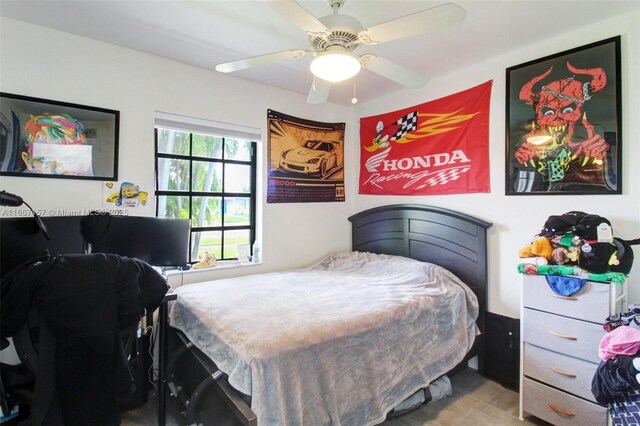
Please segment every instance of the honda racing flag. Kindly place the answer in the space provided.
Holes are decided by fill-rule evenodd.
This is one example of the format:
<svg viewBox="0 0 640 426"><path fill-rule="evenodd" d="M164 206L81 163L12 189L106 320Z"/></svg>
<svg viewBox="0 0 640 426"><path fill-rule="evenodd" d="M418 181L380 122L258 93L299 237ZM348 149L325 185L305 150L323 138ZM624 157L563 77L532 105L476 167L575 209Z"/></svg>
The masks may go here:
<svg viewBox="0 0 640 426"><path fill-rule="evenodd" d="M390 113L360 119L360 139L361 149L359 193L381 195L429 195L490 192L488 148L489 144L488 131L489 109L492 80L471 89L423 104Z"/></svg>

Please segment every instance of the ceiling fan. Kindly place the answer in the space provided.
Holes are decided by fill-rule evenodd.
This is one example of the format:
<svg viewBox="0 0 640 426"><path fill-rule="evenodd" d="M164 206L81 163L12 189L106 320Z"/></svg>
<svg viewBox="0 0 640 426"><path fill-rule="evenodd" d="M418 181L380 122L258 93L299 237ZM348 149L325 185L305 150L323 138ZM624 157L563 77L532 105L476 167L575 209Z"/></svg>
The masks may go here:
<svg viewBox="0 0 640 426"><path fill-rule="evenodd" d="M294 49L267 54L219 64L215 68L217 72L228 73L282 60L300 58L310 54L314 57L310 65L314 78L308 98L309 103L315 104L324 102L328 97L332 82L338 82L354 77L362 67L409 88L416 88L424 86L428 80L425 76L410 69L372 54L356 55L352 54L361 44L372 45L414 36L463 23L466 16L465 10L456 4L448 3L366 28L356 19L350 16L337 13L347 0L327 0L333 11L331 15L317 18L295 1L277 1L273 3L275 10L309 34L310 49Z"/></svg>

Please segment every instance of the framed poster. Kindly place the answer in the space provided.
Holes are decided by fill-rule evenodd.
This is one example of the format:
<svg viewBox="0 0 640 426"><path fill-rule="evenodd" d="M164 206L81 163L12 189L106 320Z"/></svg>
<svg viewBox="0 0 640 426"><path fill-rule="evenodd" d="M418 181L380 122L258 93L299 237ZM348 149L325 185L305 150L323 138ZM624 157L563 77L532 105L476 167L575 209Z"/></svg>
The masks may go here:
<svg viewBox="0 0 640 426"><path fill-rule="evenodd" d="M0 93L0 175L36 177L86 179L113 181L117 179L119 120L119 111L5 93Z"/></svg>
<svg viewBox="0 0 640 426"><path fill-rule="evenodd" d="M344 143L345 123L324 123L299 118L273 111L268 109L268 151L269 161L268 170L267 203L333 202L345 200L344 179Z"/></svg>
<svg viewBox="0 0 640 426"><path fill-rule="evenodd" d="M506 195L621 194L621 153L622 146L620 54L620 36L612 38L511 67L506 70Z"/></svg>

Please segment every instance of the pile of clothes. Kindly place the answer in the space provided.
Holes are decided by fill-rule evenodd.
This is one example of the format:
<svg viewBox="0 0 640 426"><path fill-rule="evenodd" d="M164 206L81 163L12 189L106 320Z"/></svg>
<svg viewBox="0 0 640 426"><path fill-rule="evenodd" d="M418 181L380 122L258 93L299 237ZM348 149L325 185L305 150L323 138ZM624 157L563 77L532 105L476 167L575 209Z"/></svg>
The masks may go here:
<svg viewBox="0 0 640 426"><path fill-rule="evenodd" d="M592 392L595 398L600 404L608 406L613 425L629 426L640 424L640 305L629 305L629 311L607 318L603 328L608 332L602 339L599 346L599 355L601 360L592 380Z"/></svg>
<svg viewBox="0 0 640 426"><path fill-rule="evenodd" d="M634 256L632 245L640 244L640 239L632 240L626 240L613 236L613 229L609 220L601 216L580 211L572 211L559 215L549 216L542 229L529 244L521 249L518 254L524 261L518 266L521 273L535 274L584 275L584 271L595 276L604 275L599 281L613 281L624 277L628 275L632 267ZM569 268L555 268L551 266L563 266Z"/></svg>

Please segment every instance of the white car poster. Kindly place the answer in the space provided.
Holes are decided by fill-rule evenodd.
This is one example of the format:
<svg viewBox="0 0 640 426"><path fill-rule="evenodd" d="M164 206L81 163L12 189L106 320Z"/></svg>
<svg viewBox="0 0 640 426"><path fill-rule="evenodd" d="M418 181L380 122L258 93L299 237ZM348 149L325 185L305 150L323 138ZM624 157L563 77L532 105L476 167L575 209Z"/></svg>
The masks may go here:
<svg viewBox="0 0 640 426"><path fill-rule="evenodd" d="M344 181L344 143L345 123L324 123L299 118L268 110L268 152L269 170L267 196L267 203L332 202L345 200Z"/></svg>

